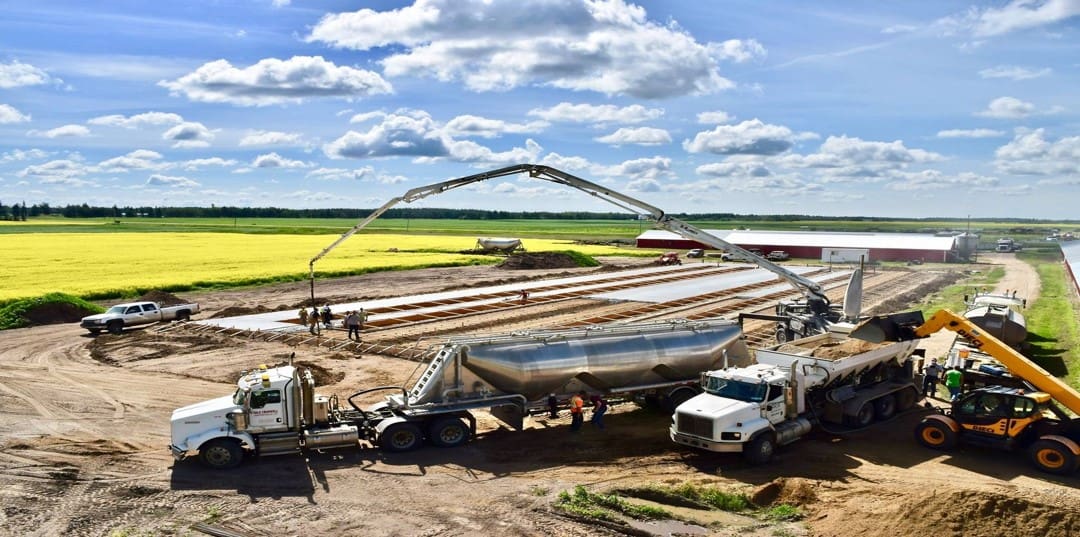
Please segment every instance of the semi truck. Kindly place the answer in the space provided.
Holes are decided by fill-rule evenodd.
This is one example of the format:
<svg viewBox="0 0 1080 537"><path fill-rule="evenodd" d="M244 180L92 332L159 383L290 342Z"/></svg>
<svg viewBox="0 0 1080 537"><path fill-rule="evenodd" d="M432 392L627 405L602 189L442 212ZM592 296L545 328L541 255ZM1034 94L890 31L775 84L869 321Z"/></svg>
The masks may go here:
<svg viewBox="0 0 1080 537"><path fill-rule="evenodd" d="M918 442L933 449L949 450L961 443L995 448L1013 452L1026 452L1031 463L1042 471L1058 474L1070 474L1080 468L1080 408L1080 393L1036 364L968 318L948 310L940 310L926 320L920 311L873 317L863 322L851 332L851 336L873 342L918 340L942 329L953 331L967 340L968 344L993 357L1006 367L1011 374L1025 382L1026 386L984 386L961 395L948 408L925 417L917 426L914 434Z"/></svg>
<svg viewBox="0 0 1080 537"><path fill-rule="evenodd" d="M830 424L864 427L914 406L921 395L914 381L911 357L917 345L911 341L876 344L853 339L840 332L828 332L756 352L755 363L741 367L730 367L702 372L700 384L704 392L676 407L669 433L674 443L707 451L741 453L752 464L764 464L772 458L777 447L791 443L808 433L817 425Z"/></svg>
<svg viewBox="0 0 1080 537"><path fill-rule="evenodd" d="M749 364L749 354L738 323L718 319L698 321L670 321L571 329L526 331L500 335L451 338L433 348L433 356L411 387L386 386L363 389L343 398L318 392L311 373L293 365L260 368L242 373L232 394L174 410L171 422L171 451L178 460L196 452L203 463L214 468L235 467L246 455L272 455L296 453L306 449L357 447L362 442L390 451L410 451L427 442L440 447L455 447L468 441L476 434L474 411L483 410L515 429L523 429L525 416L548 410L550 400L565 401L576 393L602 394L611 401L658 399L673 408L698 394L699 372L732 363ZM361 400L371 393L393 391L380 402L362 408Z"/></svg>
<svg viewBox="0 0 1080 537"><path fill-rule="evenodd" d="M155 302L139 302L119 304L110 307L105 313L88 316L81 319L80 326L86 329L92 334L96 335L105 330L112 334L120 335L125 327L129 327L171 320L187 321L193 314L199 313L199 304L195 303L163 307Z"/></svg>

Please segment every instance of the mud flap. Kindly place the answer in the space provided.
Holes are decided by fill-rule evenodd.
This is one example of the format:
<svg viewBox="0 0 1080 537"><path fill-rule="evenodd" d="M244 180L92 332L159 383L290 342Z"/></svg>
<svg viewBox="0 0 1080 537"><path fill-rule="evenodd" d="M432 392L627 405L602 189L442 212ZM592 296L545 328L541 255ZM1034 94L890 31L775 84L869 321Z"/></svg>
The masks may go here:
<svg viewBox="0 0 1080 537"><path fill-rule="evenodd" d="M906 341L918 338L914 334L914 329L924 324L924 317L921 311L908 312L883 316L874 316L861 323L850 332L850 337L874 343Z"/></svg>
<svg viewBox="0 0 1080 537"><path fill-rule="evenodd" d="M521 431L524 427L524 413L519 405L511 404L493 407L489 410L490 414L516 431Z"/></svg>

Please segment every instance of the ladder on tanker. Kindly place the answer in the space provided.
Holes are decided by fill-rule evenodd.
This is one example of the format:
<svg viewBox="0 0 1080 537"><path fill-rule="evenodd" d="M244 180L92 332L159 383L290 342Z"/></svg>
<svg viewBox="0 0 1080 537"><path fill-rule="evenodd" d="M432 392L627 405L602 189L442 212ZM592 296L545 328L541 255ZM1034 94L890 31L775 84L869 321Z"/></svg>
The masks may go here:
<svg viewBox="0 0 1080 537"><path fill-rule="evenodd" d="M417 381L410 392L410 398L415 399L420 398L431 383L440 377L445 362L453 357L458 351L458 347L453 345L446 345L435 356L425 369L423 373Z"/></svg>

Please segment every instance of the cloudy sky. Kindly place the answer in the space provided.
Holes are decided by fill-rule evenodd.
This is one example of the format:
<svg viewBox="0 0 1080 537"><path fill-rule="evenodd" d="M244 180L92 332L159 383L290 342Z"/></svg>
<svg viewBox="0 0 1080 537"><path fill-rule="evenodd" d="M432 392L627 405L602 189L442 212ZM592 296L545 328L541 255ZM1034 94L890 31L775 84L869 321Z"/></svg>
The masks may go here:
<svg viewBox="0 0 1080 537"><path fill-rule="evenodd" d="M410 188L515 163L542 163L599 182L673 212L785 213L917 217L952 216L1080 218L1080 0L864 2L834 1L769 1L680 2L609 0L438 0L350 2L330 0L107 1L0 1L0 202L107 205L216 205L373 208ZM582 194L537 179L510 177L418 202L418 206L524 210L619 210Z"/></svg>

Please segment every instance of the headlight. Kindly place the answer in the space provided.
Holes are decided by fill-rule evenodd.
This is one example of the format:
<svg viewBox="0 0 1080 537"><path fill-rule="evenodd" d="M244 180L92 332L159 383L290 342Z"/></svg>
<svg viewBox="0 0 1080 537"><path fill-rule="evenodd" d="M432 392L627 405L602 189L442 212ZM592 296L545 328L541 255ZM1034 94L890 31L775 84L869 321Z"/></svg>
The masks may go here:
<svg viewBox="0 0 1080 537"><path fill-rule="evenodd" d="M721 440L728 441L736 441L741 440L741 432L721 432Z"/></svg>

